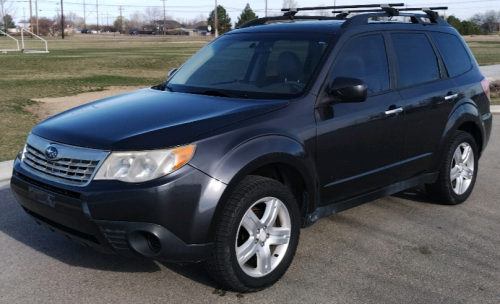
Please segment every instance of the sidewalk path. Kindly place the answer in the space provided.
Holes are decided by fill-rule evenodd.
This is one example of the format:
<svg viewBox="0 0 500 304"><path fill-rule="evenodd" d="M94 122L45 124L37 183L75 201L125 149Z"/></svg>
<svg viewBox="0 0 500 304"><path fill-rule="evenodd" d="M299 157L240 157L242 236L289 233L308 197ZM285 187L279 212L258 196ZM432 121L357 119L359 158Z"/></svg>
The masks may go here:
<svg viewBox="0 0 500 304"><path fill-rule="evenodd" d="M481 66L480 65L480 69L482 73L490 82L494 80L499 80L500 78L500 63L499 65Z"/></svg>
<svg viewBox="0 0 500 304"><path fill-rule="evenodd" d="M0 189L4 188L9 185L10 180L12 172L13 164L14 160L12 160L8 161L0 162Z"/></svg>

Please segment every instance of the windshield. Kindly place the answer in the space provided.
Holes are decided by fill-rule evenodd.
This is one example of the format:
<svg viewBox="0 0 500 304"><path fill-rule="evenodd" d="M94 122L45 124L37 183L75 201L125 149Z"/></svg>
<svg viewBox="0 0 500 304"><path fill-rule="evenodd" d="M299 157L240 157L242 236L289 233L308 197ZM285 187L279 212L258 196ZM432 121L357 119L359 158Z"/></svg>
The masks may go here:
<svg viewBox="0 0 500 304"><path fill-rule="evenodd" d="M258 99L289 99L301 95L312 78L332 39L331 35L287 33L244 33L225 35L205 47L185 63L182 67L169 81L166 85L171 91L229 97L234 97Z"/></svg>

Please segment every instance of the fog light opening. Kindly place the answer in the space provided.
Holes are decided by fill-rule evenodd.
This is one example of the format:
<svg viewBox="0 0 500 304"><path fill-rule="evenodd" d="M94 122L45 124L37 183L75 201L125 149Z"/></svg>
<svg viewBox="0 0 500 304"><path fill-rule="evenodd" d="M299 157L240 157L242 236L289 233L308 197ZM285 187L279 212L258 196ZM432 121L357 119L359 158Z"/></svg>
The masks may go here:
<svg viewBox="0 0 500 304"><path fill-rule="evenodd" d="M144 233L147 234L147 240L149 248L155 253L156 253L160 252L161 248L161 243L157 236L151 233Z"/></svg>
<svg viewBox="0 0 500 304"><path fill-rule="evenodd" d="M139 253L146 256L153 256L157 254L161 251L161 243L158 237L154 234L150 232L144 231L135 231L130 235L129 239L129 243L132 248Z"/></svg>

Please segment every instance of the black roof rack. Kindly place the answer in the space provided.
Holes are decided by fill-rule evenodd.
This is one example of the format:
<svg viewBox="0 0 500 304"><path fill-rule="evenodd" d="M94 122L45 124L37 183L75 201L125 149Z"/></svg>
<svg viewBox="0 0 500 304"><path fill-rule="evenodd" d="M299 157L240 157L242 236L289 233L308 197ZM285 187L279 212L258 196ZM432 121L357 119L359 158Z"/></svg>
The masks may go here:
<svg viewBox="0 0 500 304"><path fill-rule="evenodd" d="M285 20L289 21L298 20L347 20L341 27L344 28L368 23L369 19L376 17L386 17L401 16L410 17L411 23L428 24L424 19L428 19L430 23L447 26L450 26L444 19L440 18L438 13L434 10L445 10L449 8L445 7L411 8L405 8L403 3L391 3L389 4L374 4L356 5L334 6L309 7L295 8L283 8L282 11L285 12L283 16L267 17L252 20L245 23L237 28L243 28L265 24L269 21L276 21ZM300 11L329 10L334 9L333 13L338 14L332 17L322 16L297 16L296 14ZM400 11L422 11L426 14L404 13L400 13ZM350 14L359 14L353 16L347 19ZM358 10L361 8L367 8L369 9ZM357 9L355 10L344 10L346 9Z"/></svg>
<svg viewBox="0 0 500 304"><path fill-rule="evenodd" d="M392 3L390 4L373 4L357 5L335 6L310 7L292 8L284 8L280 10L284 12L296 11L294 12L303 11L317 10L332 9L337 9L358 8L379 8L383 6L387 6L391 7L398 6L403 6L406 4L402 3Z"/></svg>
<svg viewBox="0 0 500 304"><path fill-rule="evenodd" d="M269 21L291 20L342 20L336 17L320 16L303 16L283 15L285 16L280 16L268 17L260 18L249 21L243 24L236 28L243 28L266 24Z"/></svg>

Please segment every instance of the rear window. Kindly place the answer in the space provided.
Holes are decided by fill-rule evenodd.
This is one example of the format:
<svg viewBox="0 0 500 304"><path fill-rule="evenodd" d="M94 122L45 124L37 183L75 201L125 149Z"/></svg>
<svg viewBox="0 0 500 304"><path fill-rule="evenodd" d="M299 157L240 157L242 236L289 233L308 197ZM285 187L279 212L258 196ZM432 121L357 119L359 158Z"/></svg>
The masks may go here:
<svg viewBox="0 0 500 304"><path fill-rule="evenodd" d="M468 71L472 68L472 64L471 59L468 54L460 40L455 36L450 34L434 32L431 32L431 35L437 46L442 56L446 66L448 73L450 77L455 77L460 75Z"/></svg>
<svg viewBox="0 0 500 304"><path fill-rule="evenodd" d="M432 81L440 79L440 76L437 59L433 49L426 35L422 33L395 33L391 35L398 64L399 74L399 85L403 87Z"/></svg>

